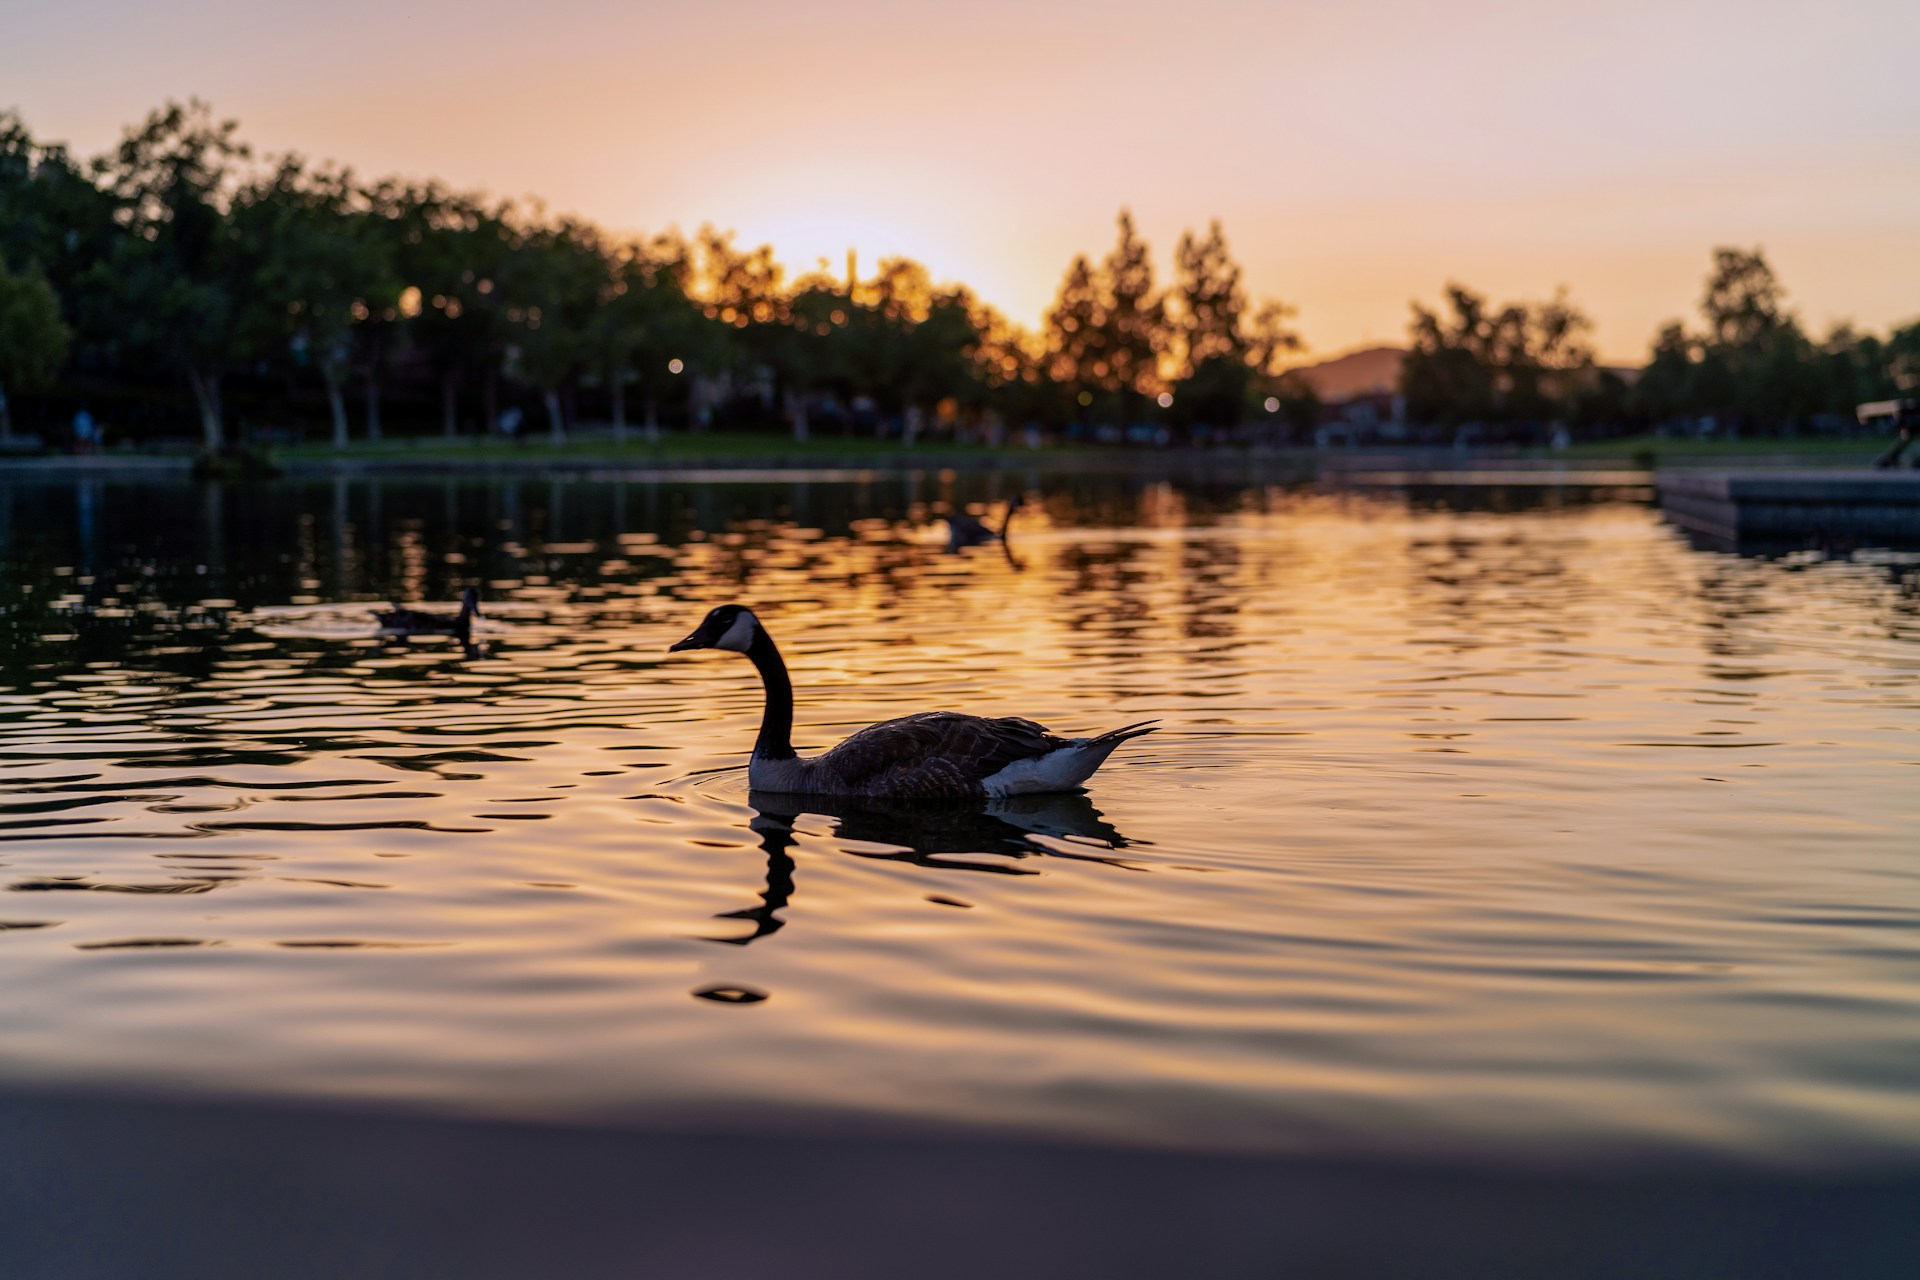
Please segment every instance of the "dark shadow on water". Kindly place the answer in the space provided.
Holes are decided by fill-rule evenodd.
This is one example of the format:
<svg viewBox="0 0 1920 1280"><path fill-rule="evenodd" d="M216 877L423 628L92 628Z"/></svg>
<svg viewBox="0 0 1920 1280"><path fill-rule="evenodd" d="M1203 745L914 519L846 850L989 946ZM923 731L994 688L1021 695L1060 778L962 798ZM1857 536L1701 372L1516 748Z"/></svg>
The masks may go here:
<svg viewBox="0 0 1920 1280"><path fill-rule="evenodd" d="M1683 526L1674 527L1692 550L1737 555L1745 558L1770 559L1814 555L1833 560L1845 560L1863 553L1920 551L1920 538L1850 535L1842 532L1796 536L1751 534L1731 537Z"/></svg>
<svg viewBox="0 0 1920 1280"><path fill-rule="evenodd" d="M437 640L452 640L458 649L458 661L471 661L492 655L492 646L456 636L429 636L425 637L430 647ZM381 633L376 636L383 648L391 652L416 652L414 641L420 637ZM453 661L453 654L450 649L446 656Z"/></svg>
<svg viewBox="0 0 1920 1280"><path fill-rule="evenodd" d="M796 865L791 851L798 842L796 825L812 814L832 820L831 838L891 848L843 850L855 856L940 870L956 870L1005 875L1032 875L1038 872L1019 863L1039 856L1098 862L1123 869L1138 870L1132 862L1112 855L1131 843L1101 815L1084 793L1023 796L976 802L885 801L876 799L811 796L755 791L748 798L755 812L749 825L758 834L768 862L759 904L715 917L753 922L752 933L707 940L741 946L779 931L786 923L780 916L794 894ZM1086 848L1070 850L1036 841L1035 836Z"/></svg>
<svg viewBox="0 0 1920 1280"><path fill-rule="evenodd" d="M1474 1161L1232 1155L1085 1144L799 1116L761 1125L753 1113L696 1109L649 1129L500 1123L333 1107L11 1093L0 1096L0 1228L9 1280L139 1276L146 1280L328 1280L372 1276L515 1280L536 1277L780 1276L806 1280L973 1280L1001 1275L1110 1280L1273 1277L1463 1277L1538 1280L1905 1280L1920 1249L1920 1172L1910 1166L1827 1175L1705 1168L1669 1161L1634 1168L1596 1162L1516 1169Z"/></svg>

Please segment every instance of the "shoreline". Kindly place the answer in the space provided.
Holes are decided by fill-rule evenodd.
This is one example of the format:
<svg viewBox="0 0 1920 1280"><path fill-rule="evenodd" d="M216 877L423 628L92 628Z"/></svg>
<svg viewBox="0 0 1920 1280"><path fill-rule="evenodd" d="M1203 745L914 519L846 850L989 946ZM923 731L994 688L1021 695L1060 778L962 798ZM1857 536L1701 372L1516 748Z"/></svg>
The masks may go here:
<svg viewBox="0 0 1920 1280"><path fill-rule="evenodd" d="M562 474L686 478L689 473L837 474L844 477L919 472L982 472L1034 471L1120 473L1249 466L1297 471L1311 470L1313 451L1198 449L1143 451L1103 450L973 451L923 450L884 452L866 450L666 451L525 448L471 455L430 449L394 450L342 455L270 455L281 479L465 476L510 478ZM82 456L51 456L0 460L0 480L101 477L120 479L191 479L193 456L129 453Z"/></svg>
<svg viewBox="0 0 1920 1280"><path fill-rule="evenodd" d="M1096 447L1025 450L792 447L747 439L730 448L650 447L612 448L536 445L502 448L391 447L363 452L270 455L278 475L240 483L323 479L576 477L586 479L693 482L742 479L850 481L913 473L1009 473L1189 475L1229 472L1247 478L1301 480L1326 478L1390 484L1396 472L1415 483L1538 484L1560 477L1573 484L1619 484L1628 469L1649 478L1652 469L1691 471L1790 468L1865 472L1869 464L1849 452L1660 452L1637 455L1628 449L1584 450L1552 455L1491 451L1461 454L1449 449L1332 450L1231 446L1143 449ZM95 478L118 482L192 480L193 455L122 452L82 456L60 455L0 458L0 483Z"/></svg>

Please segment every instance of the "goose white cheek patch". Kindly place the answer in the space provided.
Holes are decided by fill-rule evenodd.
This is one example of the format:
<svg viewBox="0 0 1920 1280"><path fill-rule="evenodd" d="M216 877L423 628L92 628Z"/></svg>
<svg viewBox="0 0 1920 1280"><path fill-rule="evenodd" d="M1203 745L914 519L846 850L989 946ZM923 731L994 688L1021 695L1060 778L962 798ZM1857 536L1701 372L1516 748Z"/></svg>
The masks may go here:
<svg viewBox="0 0 1920 1280"><path fill-rule="evenodd" d="M751 612L742 611L728 629L715 643L715 647L745 653L751 645L756 620Z"/></svg>

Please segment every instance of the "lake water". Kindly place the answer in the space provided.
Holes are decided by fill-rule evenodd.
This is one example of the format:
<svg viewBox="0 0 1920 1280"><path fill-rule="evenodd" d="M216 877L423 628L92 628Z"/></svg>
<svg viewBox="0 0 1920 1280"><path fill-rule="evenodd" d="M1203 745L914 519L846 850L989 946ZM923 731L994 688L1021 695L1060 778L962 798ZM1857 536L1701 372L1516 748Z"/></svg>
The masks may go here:
<svg viewBox="0 0 1920 1280"><path fill-rule="evenodd" d="M1829 1167L1920 1158L1920 561L1891 552L1761 559L1695 549L1631 495L1539 491L1462 503L1219 478L824 473L802 478L322 482L239 489L88 481L0 487L0 1085L379 1104L466 1114L627 1125L964 1130L1203 1150L1536 1159L1679 1156ZM1026 716L1072 734L1158 717L1162 732L1125 746L1080 795L933 812L750 795L742 771L761 707L753 669L732 654L666 654L715 602L750 602L782 644L798 690L796 742L812 751L871 721L924 708ZM474 653L449 640L379 643L367 611L388 597L446 603L472 582L486 592ZM1031 496L1011 545L949 554L937 515L954 504L988 514L1016 490Z"/></svg>

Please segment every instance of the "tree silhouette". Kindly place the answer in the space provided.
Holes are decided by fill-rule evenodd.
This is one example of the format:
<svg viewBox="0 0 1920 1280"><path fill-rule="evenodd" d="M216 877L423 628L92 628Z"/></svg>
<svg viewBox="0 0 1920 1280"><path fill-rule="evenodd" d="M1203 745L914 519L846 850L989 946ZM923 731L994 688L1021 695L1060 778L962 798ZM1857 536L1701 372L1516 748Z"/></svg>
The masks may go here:
<svg viewBox="0 0 1920 1280"><path fill-rule="evenodd" d="M1700 308L1707 322L1709 341L1724 348L1753 348L1762 344L1766 338L1786 321L1782 308L1782 291L1762 252L1723 247L1714 250L1714 268L1708 277Z"/></svg>
<svg viewBox="0 0 1920 1280"><path fill-rule="evenodd" d="M310 170L296 157L288 157L237 194L230 215L236 239L254 246L256 271L250 287L262 328L272 332L272 342L289 353L296 366L312 365L319 373L326 392L335 446L345 446L350 436L343 392L351 363L357 310L364 311L370 299L388 307L400 289L393 281L393 267L376 234L348 171L333 169Z"/></svg>
<svg viewBox="0 0 1920 1280"><path fill-rule="evenodd" d="M570 403L580 377L597 357L596 316L614 285L612 265L596 228L566 218L551 226L535 223L522 228L504 272L508 306L506 317L511 331L517 369L540 391L547 412L552 442L564 443L570 422Z"/></svg>
<svg viewBox="0 0 1920 1280"><path fill-rule="evenodd" d="M659 428L658 405L668 362L679 352L693 349L699 317L686 293L692 270L690 247L677 236L662 235L649 242L631 241L614 250L610 295L600 309L594 330L603 372L609 387L615 442L624 442L628 426L626 396L628 385L637 383L646 401L642 419L649 438L657 437Z"/></svg>
<svg viewBox="0 0 1920 1280"><path fill-rule="evenodd" d="M1152 266L1147 246L1137 235L1130 212L1123 209L1118 217L1119 237L1103 264L1100 279L1103 307L1094 331L1094 372L1101 384L1118 395L1122 419L1135 417L1138 400L1158 389L1158 357L1163 347L1163 307L1154 290Z"/></svg>
<svg viewBox="0 0 1920 1280"><path fill-rule="evenodd" d="M1700 303L1704 331L1692 337L1677 320L1664 327L1655 341L1647 374L1634 389L1633 402L1648 418L1663 422L1684 416L1734 430L1791 429L1824 412L1850 415L1854 404L1897 385L1895 338L1884 344L1867 340L1843 327L1816 346L1784 305L1784 292L1760 249L1716 248Z"/></svg>
<svg viewBox="0 0 1920 1280"><path fill-rule="evenodd" d="M1241 284L1241 267L1231 258L1219 220L1214 220L1204 241L1184 232L1175 252L1176 278L1171 294L1177 305L1170 328L1178 338L1182 375L1190 377L1195 369L1220 358L1244 361L1248 345L1241 324L1247 304Z"/></svg>
<svg viewBox="0 0 1920 1280"><path fill-rule="evenodd" d="M1198 239L1190 232L1183 233L1175 252L1176 272L1168 310L1171 355L1177 367L1176 418L1189 423L1232 426L1240 422L1254 378L1248 339L1241 325L1247 302L1241 286L1241 270L1229 253L1219 220L1213 221L1206 239Z"/></svg>
<svg viewBox="0 0 1920 1280"><path fill-rule="evenodd" d="M1101 356L1103 345L1098 335L1104 320L1105 304L1091 266L1085 255L1077 255L1070 265L1054 304L1046 315L1044 375L1062 386L1080 407L1091 403L1094 388L1100 387L1109 369ZM1077 416L1079 408L1069 411Z"/></svg>
<svg viewBox="0 0 1920 1280"><path fill-rule="evenodd" d="M186 375L199 411L205 449L215 452L225 444L221 391L224 369L258 350L257 314L250 305L258 245L235 238L225 214L250 151L237 137L237 122L214 120L207 105L195 100L186 105L170 104L127 132L112 155L96 163L96 172L115 203L115 221L122 231L83 285L121 318L127 344L154 354Z"/></svg>
<svg viewBox="0 0 1920 1280"><path fill-rule="evenodd" d="M58 297L38 270L16 274L7 270L5 262L0 259L0 440L11 440L12 430L7 391L33 391L49 383L64 361L71 336L60 315Z"/></svg>
<svg viewBox="0 0 1920 1280"><path fill-rule="evenodd" d="M437 375L442 435L453 438L459 431L459 388L478 374L489 374L503 355L508 328L497 280L507 275L516 244L508 207L490 208L480 197L447 191L436 184L398 187L387 197L400 234L393 237L394 267L403 289L415 290L405 316L406 348L418 354ZM492 421L492 406L485 413Z"/></svg>
<svg viewBox="0 0 1920 1280"><path fill-rule="evenodd" d="M1414 304L1410 348L1402 366L1402 387L1410 414L1421 420L1450 425L1473 422L1514 427L1539 423L1568 413L1594 358L1586 338L1592 325L1561 292L1545 304L1509 303L1494 309L1484 297L1460 285L1447 286L1450 317Z"/></svg>

